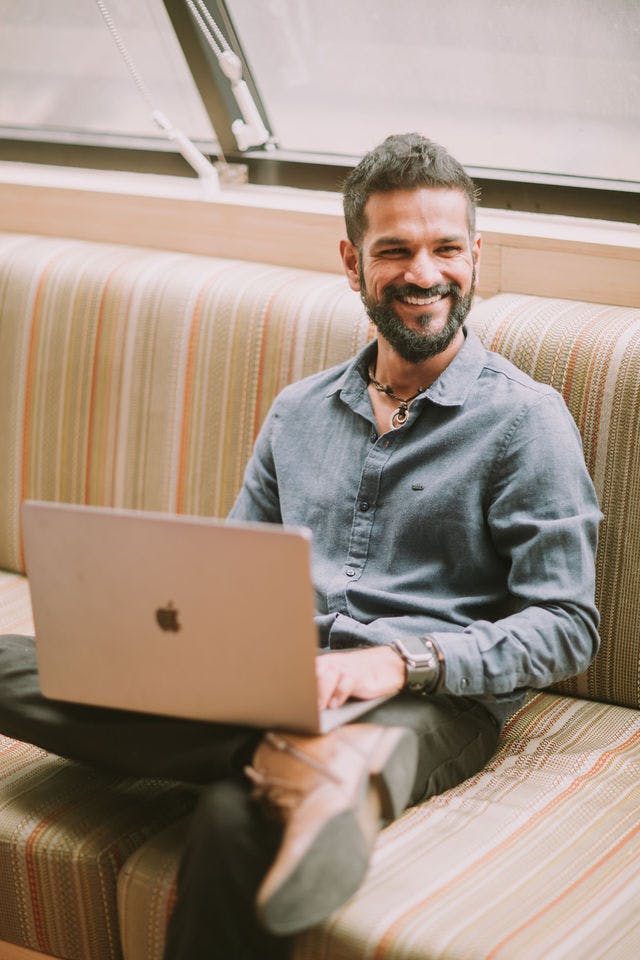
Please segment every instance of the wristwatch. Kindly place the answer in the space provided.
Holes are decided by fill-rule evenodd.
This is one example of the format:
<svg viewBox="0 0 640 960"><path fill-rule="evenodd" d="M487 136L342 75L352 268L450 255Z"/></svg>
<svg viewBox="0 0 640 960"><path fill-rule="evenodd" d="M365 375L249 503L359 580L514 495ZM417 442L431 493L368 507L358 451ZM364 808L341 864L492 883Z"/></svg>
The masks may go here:
<svg viewBox="0 0 640 960"><path fill-rule="evenodd" d="M403 659L406 665L406 687L412 692L425 695L430 694L436 691L441 679L443 662L442 657L433 640L429 636L396 639L391 643L394 648Z"/></svg>

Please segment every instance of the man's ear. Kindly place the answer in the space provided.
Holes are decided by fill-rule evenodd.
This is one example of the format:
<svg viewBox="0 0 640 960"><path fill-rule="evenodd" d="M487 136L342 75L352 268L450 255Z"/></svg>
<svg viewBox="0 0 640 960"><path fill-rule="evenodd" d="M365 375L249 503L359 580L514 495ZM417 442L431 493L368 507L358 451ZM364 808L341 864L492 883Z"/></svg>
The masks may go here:
<svg viewBox="0 0 640 960"><path fill-rule="evenodd" d="M480 257L482 242L481 234L476 233L471 244L471 251L476 274L476 286L479 277Z"/></svg>
<svg viewBox="0 0 640 960"><path fill-rule="evenodd" d="M358 248L352 244L349 240L342 240L340 243L340 253L342 260L344 269L351 289L357 292L361 290Z"/></svg>

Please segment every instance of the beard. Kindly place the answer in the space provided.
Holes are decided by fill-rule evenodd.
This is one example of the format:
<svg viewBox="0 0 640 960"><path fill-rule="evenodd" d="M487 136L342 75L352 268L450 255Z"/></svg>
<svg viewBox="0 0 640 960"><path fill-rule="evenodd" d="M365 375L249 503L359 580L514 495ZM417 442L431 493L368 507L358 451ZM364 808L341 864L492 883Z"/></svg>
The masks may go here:
<svg viewBox="0 0 640 960"><path fill-rule="evenodd" d="M362 281L361 297L368 315L382 336L405 361L416 364L439 354L449 346L466 318L472 305L476 281L476 272L474 266L469 293L463 295L459 284L438 284L426 289L411 284L389 285L377 303L370 298ZM403 297L410 296L424 298L436 296L450 296L451 304L444 327L437 333L429 332L430 315L427 308L417 319L422 329L417 330L407 326L394 310L394 302L397 296ZM360 276L364 276L361 266Z"/></svg>

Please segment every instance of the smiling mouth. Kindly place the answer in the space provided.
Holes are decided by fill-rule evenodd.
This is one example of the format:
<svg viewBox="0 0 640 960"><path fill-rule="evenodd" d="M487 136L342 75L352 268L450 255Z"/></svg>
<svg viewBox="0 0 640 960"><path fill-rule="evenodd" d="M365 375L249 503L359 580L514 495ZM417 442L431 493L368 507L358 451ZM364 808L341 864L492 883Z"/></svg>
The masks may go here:
<svg viewBox="0 0 640 960"><path fill-rule="evenodd" d="M439 294L429 297L403 296L397 296L396 299L403 303L415 306L424 307L434 304L444 298L447 294Z"/></svg>

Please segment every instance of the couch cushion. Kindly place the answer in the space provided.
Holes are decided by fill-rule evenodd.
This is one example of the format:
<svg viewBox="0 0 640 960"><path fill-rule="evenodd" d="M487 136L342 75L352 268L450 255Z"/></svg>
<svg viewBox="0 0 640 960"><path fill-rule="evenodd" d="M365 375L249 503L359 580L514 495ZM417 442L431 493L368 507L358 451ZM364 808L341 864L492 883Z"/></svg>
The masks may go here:
<svg viewBox="0 0 640 960"><path fill-rule="evenodd" d="M234 499L257 431L275 394L287 383L352 355L370 335L360 300L341 276L242 262L66 240L0 234L0 567L23 572L18 509L24 497L207 515L226 515Z"/></svg>
<svg viewBox="0 0 640 960"><path fill-rule="evenodd" d="M171 825L139 847L124 864L118 878L118 905L122 946L125 960L162 960L167 924L175 902L177 871L187 832L188 817Z"/></svg>
<svg viewBox="0 0 640 960"><path fill-rule="evenodd" d="M190 810L195 801L193 789L161 781L114 777L56 758L34 747L0 736L0 889L0 939L69 960L118 960L122 956L117 922L116 883L118 872L133 850L146 839Z"/></svg>
<svg viewBox="0 0 640 960"><path fill-rule="evenodd" d="M34 629L29 589L27 580L24 576L0 570L0 635L9 633L34 636Z"/></svg>
<svg viewBox="0 0 640 960"><path fill-rule="evenodd" d="M584 676L567 681L558 688L568 693L640 708L640 443L640 310L527 296L499 295L476 306L470 323L488 348L500 352L536 379L553 385L563 396L582 434L586 462L594 482L604 516L596 563L597 585L596 601L601 614L601 652Z"/></svg>
<svg viewBox="0 0 640 960"><path fill-rule="evenodd" d="M597 957L635 958L640 952L640 923L636 914L640 891L640 829L637 812L640 801L640 713L630 709L543 693L532 697L507 726L495 757L481 773L445 794L411 810L381 834L366 881L352 901L322 925L298 937L294 959L387 960L499 960L592 960ZM125 960L161 960L165 926L175 895L175 878L185 826L178 823L134 852L119 878L119 902Z"/></svg>

